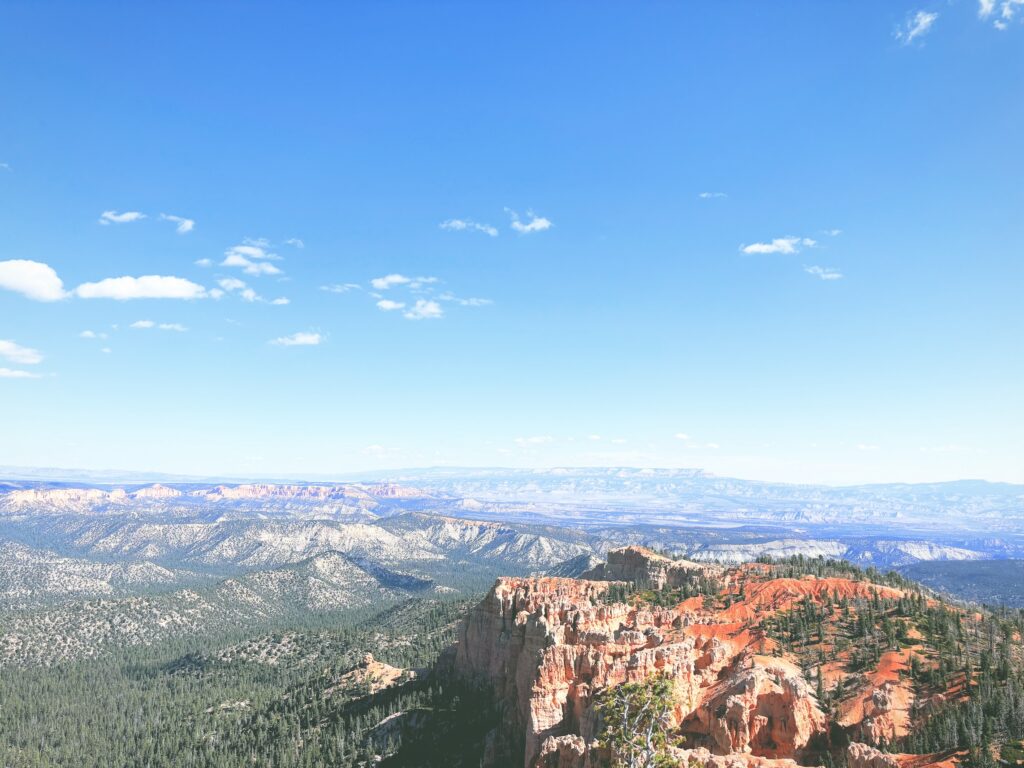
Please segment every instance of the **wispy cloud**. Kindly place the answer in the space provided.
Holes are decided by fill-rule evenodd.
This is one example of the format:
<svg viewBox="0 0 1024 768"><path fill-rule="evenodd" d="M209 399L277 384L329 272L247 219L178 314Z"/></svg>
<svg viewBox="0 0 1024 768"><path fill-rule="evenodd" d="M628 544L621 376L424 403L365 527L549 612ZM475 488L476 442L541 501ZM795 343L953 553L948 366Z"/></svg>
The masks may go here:
<svg viewBox="0 0 1024 768"><path fill-rule="evenodd" d="M304 249L305 245L304 241L299 238L290 238L285 240L285 244L292 246L299 249Z"/></svg>
<svg viewBox="0 0 1024 768"><path fill-rule="evenodd" d="M218 279L217 283L220 289L226 293L236 293L242 299L247 302L265 302L266 300L261 296L243 280L232 277L227 277ZM272 305L286 305L290 303L289 299L281 297L267 302Z"/></svg>
<svg viewBox="0 0 1024 768"><path fill-rule="evenodd" d="M297 332L288 336L279 337L270 341L271 344L281 346L308 346L319 345L323 340L321 333L311 332Z"/></svg>
<svg viewBox="0 0 1024 768"><path fill-rule="evenodd" d="M130 211L119 213L113 210L107 210L102 213L98 221L102 225L129 223L145 219L146 215L137 211Z"/></svg>
<svg viewBox="0 0 1024 768"><path fill-rule="evenodd" d="M1024 0L979 0L978 15L982 20L988 20L994 16L993 25L997 30L1006 30L1019 9L1024 5Z"/></svg>
<svg viewBox="0 0 1024 768"><path fill-rule="evenodd" d="M802 247L813 247L817 245L817 241L804 237L788 236L774 239L769 242L759 242L748 245L741 246L741 251L746 254L794 254L799 252Z"/></svg>
<svg viewBox="0 0 1024 768"><path fill-rule="evenodd" d="M825 234L831 237L836 237L842 234L843 230L836 228L824 230L824 234Z"/></svg>
<svg viewBox="0 0 1024 768"><path fill-rule="evenodd" d="M482 232L492 237L497 237L499 233L496 227L488 224L483 224L466 219L450 219L443 222L439 225L442 229L450 231L477 231Z"/></svg>
<svg viewBox="0 0 1024 768"><path fill-rule="evenodd" d="M938 13L919 10L908 18L906 22L895 30L894 35L903 45L908 45L929 32L938 17Z"/></svg>
<svg viewBox="0 0 1024 768"><path fill-rule="evenodd" d="M340 284L329 284L320 286L320 290L332 293L346 293L353 290L360 290L361 288L360 284L350 283L342 283Z"/></svg>
<svg viewBox="0 0 1024 768"><path fill-rule="evenodd" d="M178 234L186 234L190 232L194 229L195 224L194 220L183 217L161 213L160 216L161 219L167 221L177 224L176 230Z"/></svg>
<svg viewBox="0 0 1024 768"><path fill-rule="evenodd" d="M204 287L184 278L158 275L147 275L138 277L127 276L115 278L109 278L96 282L85 283L77 287L74 292L79 297L85 299L103 298L116 300L151 299L178 299L189 300L205 298L209 295Z"/></svg>
<svg viewBox="0 0 1024 768"><path fill-rule="evenodd" d="M194 264L198 266L204 267L208 267L212 266L212 260L208 258L202 258L195 261Z"/></svg>
<svg viewBox="0 0 1024 768"><path fill-rule="evenodd" d="M674 435L675 439L684 441L688 441L691 439L689 435L685 433L679 432Z"/></svg>
<svg viewBox="0 0 1024 768"><path fill-rule="evenodd" d="M0 288L16 292L34 301L50 302L64 299L68 294L64 291L63 283L53 268L44 263L27 260L0 261Z"/></svg>
<svg viewBox="0 0 1024 768"><path fill-rule="evenodd" d="M842 279L845 276L835 268L813 265L804 267L805 272L822 280L831 281Z"/></svg>
<svg viewBox="0 0 1024 768"><path fill-rule="evenodd" d="M410 309L403 313L404 317L411 320L436 319L443 317L444 311L438 302L431 300L418 299Z"/></svg>
<svg viewBox="0 0 1024 768"><path fill-rule="evenodd" d="M0 357L5 358L10 362L21 365L33 365L41 363L44 359L42 354L38 351L34 349L20 345L12 340L4 340L0 339Z"/></svg>
<svg viewBox="0 0 1024 768"><path fill-rule="evenodd" d="M1024 0L979 0L978 16L984 20L990 19L994 13L996 17L993 22L993 26L1000 30L1006 30L1009 24L1015 17L1018 11L1024 8Z"/></svg>
<svg viewBox="0 0 1024 768"><path fill-rule="evenodd" d="M855 447L860 451L867 451L865 452L875 451L879 450L879 446L874 444L858 443Z"/></svg>
<svg viewBox="0 0 1024 768"><path fill-rule="evenodd" d="M533 211L528 210L526 215L529 220L524 223L517 212L509 208L504 208L512 220L510 225L513 230L521 234L527 234L539 232L547 230L553 227L553 222L546 218L537 216Z"/></svg>
<svg viewBox="0 0 1024 768"><path fill-rule="evenodd" d="M87 339L107 339L107 334L103 332L96 332L92 330L83 330L79 335L80 338Z"/></svg>
<svg viewBox="0 0 1024 768"><path fill-rule="evenodd" d="M727 198L728 194L724 192L716 192L706 191L698 194L699 199L714 199Z"/></svg>
<svg viewBox="0 0 1024 768"><path fill-rule="evenodd" d="M233 246L226 251L221 266L238 267L242 269L244 273L255 276L281 274L281 270L269 261L281 260L279 256L268 251L269 243L264 239L247 239L240 245Z"/></svg>
<svg viewBox="0 0 1024 768"><path fill-rule="evenodd" d="M451 302L461 306L476 307L487 306L493 304L492 300L488 299L471 297L472 298L463 298L456 296L449 292L440 294L437 298L441 301Z"/></svg>
<svg viewBox="0 0 1024 768"><path fill-rule="evenodd" d="M407 284L410 282L410 278L404 276L396 273L377 278L371 280L372 287L377 290L385 290L394 286Z"/></svg>
<svg viewBox="0 0 1024 768"><path fill-rule="evenodd" d="M10 165L6 162L0 162L0 170L7 171L8 171L12 170Z"/></svg>
<svg viewBox="0 0 1024 768"><path fill-rule="evenodd" d="M180 323L157 323L151 320L140 320L131 323L129 327L135 329L155 329L167 331L185 332L189 329Z"/></svg>
<svg viewBox="0 0 1024 768"><path fill-rule="evenodd" d="M35 379L42 378L41 374L22 370L0 367L0 379Z"/></svg>
<svg viewBox="0 0 1024 768"><path fill-rule="evenodd" d="M395 311L403 309L405 307L405 303L386 299L382 299L376 302L376 306L383 311Z"/></svg>
<svg viewBox="0 0 1024 768"><path fill-rule="evenodd" d="M377 290L385 290L397 286L406 286L412 289L417 289L425 285L433 284L438 282L438 278L426 276L416 277L408 277L401 274L394 273L381 277L372 279L371 282L372 287Z"/></svg>
<svg viewBox="0 0 1024 768"><path fill-rule="evenodd" d="M241 290L247 287L247 285L244 281L237 278L229 277L222 278L217 281L219 286L224 290L229 292L237 290Z"/></svg>
<svg viewBox="0 0 1024 768"><path fill-rule="evenodd" d="M270 302L271 305L281 306L290 304L290 300L285 297L280 297L272 300Z"/></svg>

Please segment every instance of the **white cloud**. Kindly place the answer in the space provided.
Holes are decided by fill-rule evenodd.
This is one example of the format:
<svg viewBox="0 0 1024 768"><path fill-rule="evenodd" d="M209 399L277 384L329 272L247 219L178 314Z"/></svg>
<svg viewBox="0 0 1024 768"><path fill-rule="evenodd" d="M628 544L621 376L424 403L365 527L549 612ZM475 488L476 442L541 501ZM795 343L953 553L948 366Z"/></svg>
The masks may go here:
<svg viewBox="0 0 1024 768"><path fill-rule="evenodd" d="M442 307L436 301L420 299L415 302L415 305L403 314L405 318L414 320L429 319L437 319L442 317L444 313Z"/></svg>
<svg viewBox="0 0 1024 768"><path fill-rule="evenodd" d="M177 224L176 231L179 234L186 234L190 232L194 229L195 224L194 220L178 216L161 213L159 217L163 220L172 222Z"/></svg>
<svg viewBox="0 0 1024 768"><path fill-rule="evenodd" d="M208 258L201 258L193 263L198 266L204 267L208 267L212 265L212 260Z"/></svg>
<svg viewBox="0 0 1024 768"><path fill-rule="evenodd" d="M285 241L285 243L299 249L304 249L305 245L303 240L299 238L290 238Z"/></svg>
<svg viewBox="0 0 1024 768"><path fill-rule="evenodd" d="M354 290L358 290L362 288L359 284L349 283L344 283L342 284L329 284L320 286L320 290L335 293L345 293Z"/></svg>
<svg viewBox="0 0 1024 768"><path fill-rule="evenodd" d="M245 282L236 278L229 277L220 279L217 281L219 286L226 291L230 291L243 289L247 286Z"/></svg>
<svg viewBox="0 0 1024 768"><path fill-rule="evenodd" d="M528 210L527 213L529 220L525 225L521 220L517 212L509 208L505 208L511 219L511 228L515 231L521 234L528 234L548 230L554 225L549 219L536 216L533 211Z"/></svg>
<svg viewBox="0 0 1024 768"><path fill-rule="evenodd" d="M108 334L101 332L97 332L90 330L84 330L79 334L80 338L87 339L106 339Z"/></svg>
<svg viewBox="0 0 1024 768"><path fill-rule="evenodd" d="M587 439L594 442L602 440L602 436L597 434L590 434Z"/></svg>
<svg viewBox="0 0 1024 768"><path fill-rule="evenodd" d="M477 307L490 305L494 302L490 299L478 298L460 298L449 292L445 292L437 297L440 301L451 302L464 306Z"/></svg>
<svg viewBox="0 0 1024 768"><path fill-rule="evenodd" d="M463 219L450 219L439 224L440 228L450 231L477 231L482 232L492 237L496 237L499 233L496 227L491 225L478 223L471 220Z"/></svg>
<svg viewBox="0 0 1024 768"><path fill-rule="evenodd" d="M0 288L20 293L30 299L47 302L61 300L67 296L62 281L53 268L44 263L19 259L17 260L0 261Z"/></svg>
<svg viewBox="0 0 1024 768"><path fill-rule="evenodd" d="M997 17L993 22L993 26L999 30L1006 30L1009 24L1014 18L1019 10L1024 9L1024 0L984 0L980 0L979 9L979 16L984 19L990 17L996 9L997 5L999 12Z"/></svg>
<svg viewBox="0 0 1024 768"><path fill-rule="evenodd" d="M270 303L273 305L281 306L290 304L290 300L285 297L274 298Z"/></svg>
<svg viewBox="0 0 1024 768"><path fill-rule="evenodd" d="M113 223L118 224L135 222L146 218L145 214L135 211L130 211L121 213L111 210L109 210L102 213L98 221L100 224L107 225Z"/></svg>
<svg viewBox="0 0 1024 768"><path fill-rule="evenodd" d="M392 287L402 285L408 286L411 289L418 289L424 285L433 284L438 282L438 278L434 277L424 277L424 276L412 278L401 274L393 273L383 277L375 278L371 280L372 287L377 290L386 290Z"/></svg>
<svg viewBox="0 0 1024 768"><path fill-rule="evenodd" d="M9 163L5 162L0 162L0 170L9 171L11 170Z"/></svg>
<svg viewBox="0 0 1024 768"><path fill-rule="evenodd" d="M96 282L82 284L75 289L75 295L85 299L105 298L117 300L148 299L198 299L207 297L206 289L202 286L183 278L171 276L147 275L138 277L127 276L115 278L109 278Z"/></svg>
<svg viewBox="0 0 1024 768"><path fill-rule="evenodd" d="M371 279L371 284L375 290L385 290L393 286L407 284L412 280L400 274L390 274L383 277Z"/></svg>
<svg viewBox="0 0 1024 768"><path fill-rule="evenodd" d="M22 370L19 370L0 367L0 379L32 379L41 378L40 374Z"/></svg>
<svg viewBox="0 0 1024 768"><path fill-rule="evenodd" d="M805 272L826 281L832 281L841 279L845 276L836 269L829 267L823 267L816 265L803 267Z"/></svg>
<svg viewBox="0 0 1024 768"><path fill-rule="evenodd" d="M151 320L139 320L130 324L129 328L140 329L157 329L166 331L185 332L189 329L180 323L157 323Z"/></svg>
<svg viewBox="0 0 1024 768"><path fill-rule="evenodd" d="M402 309L405 307L405 303L385 299L381 299L375 304L378 308L384 311L393 311Z"/></svg>
<svg viewBox="0 0 1024 768"><path fill-rule="evenodd" d="M774 238L771 242L760 242L742 246L741 251L746 254L794 254L799 252L802 247L814 247L818 242L810 238L804 238L792 236Z"/></svg>
<svg viewBox="0 0 1024 768"><path fill-rule="evenodd" d="M226 251L225 255L237 254L249 258L261 260L279 260L282 258L266 250L266 244L264 240L261 239L257 240L247 240L245 244L234 246Z"/></svg>
<svg viewBox="0 0 1024 768"><path fill-rule="evenodd" d="M21 365L34 365L43 361L43 355L35 349L22 346L13 341L0 339L0 357L4 357L10 362Z"/></svg>
<svg viewBox="0 0 1024 768"><path fill-rule="evenodd" d="M112 352L111 348L107 347L105 347L100 350L102 353L109 354Z"/></svg>
<svg viewBox="0 0 1024 768"><path fill-rule="evenodd" d="M825 230L825 234L831 237L836 237L842 234L843 230L836 228Z"/></svg>
<svg viewBox="0 0 1024 768"><path fill-rule="evenodd" d="M73 294L85 299L104 298L119 300L152 298L199 299L209 295L202 286L183 278L171 276L149 275L137 277L126 276L85 283L70 292L64 291L63 283L55 271L47 264L25 260L0 261L0 287L21 293L29 298L41 301L56 301Z"/></svg>
<svg viewBox="0 0 1024 768"><path fill-rule="evenodd" d="M522 447L534 446L538 445L547 444L554 442L554 437L547 435L538 435L540 436L521 437L515 438L513 442Z"/></svg>
<svg viewBox="0 0 1024 768"><path fill-rule="evenodd" d="M266 250L268 244L266 240L262 239L246 239L242 245L233 246L226 251L220 266L239 267L247 274L256 276L263 275L276 275L281 273L280 269L274 265L266 262L273 260L280 260L280 257Z"/></svg>
<svg viewBox="0 0 1024 768"><path fill-rule="evenodd" d="M702 192L697 196L702 199L711 199L724 198L728 197L728 194L724 192Z"/></svg>
<svg viewBox="0 0 1024 768"><path fill-rule="evenodd" d="M916 39L926 34L931 28L938 17L938 13L928 12L920 10L915 13L901 26L896 29L894 36L904 45L909 45Z"/></svg>
<svg viewBox="0 0 1024 768"><path fill-rule="evenodd" d="M858 443L856 446L857 450L864 451L875 451L879 450L879 446L874 444Z"/></svg>
<svg viewBox="0 0 1024 768"><path fill-rule="evenodd" d="M281 337L271 340L269 343L282 346L304 346L319 345L323 339L321 334L312 332L298 332L287 336Z"/></svg>
<svg viewBox="0 0 1024 768"><path fill-rule="evenodd" d="M689 441L691 439L689 435L685 433L680 432L675 434L674 437L679 440L685 441Z"/></svg>
<svg viewBox="0 0 1024 768"><path fill-rule="evenodd" d="M223 291L228 292L238 291L238 295L244 300L248 302L253 302L262 300L255 290L247 286L245 282L237 278L227 277L218 280L218 284Z"/></svg>
<svg viewBox="0 0 1024 768"><path fill-rule="evenodd" d="M221 262L221 266L241 267L245 273L253 276L268 275L276 275L281 273L281 270L273 264L266 262L254 262L238 254L231 254Z"/></svg>

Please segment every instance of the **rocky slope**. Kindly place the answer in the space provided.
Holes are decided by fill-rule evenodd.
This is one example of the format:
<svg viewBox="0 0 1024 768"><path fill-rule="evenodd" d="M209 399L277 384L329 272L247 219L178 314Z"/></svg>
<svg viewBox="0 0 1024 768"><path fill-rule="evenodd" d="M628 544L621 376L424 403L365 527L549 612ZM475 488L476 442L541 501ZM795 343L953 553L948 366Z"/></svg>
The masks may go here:
<svg viewBox="0 0 1024 768"><path fill-rule="evenodd" d="M913 683L903 672L913 654L927 667L931 649L913 632L865 670L855 652L838 651L838 640L854 622L851 612L878 617L879 626L888 626L907 605L927 611L929 599L907 587L867 581L861 574L791 576L778 567L754 564L732 568L672 560L635 546L609 552L608 560L580 578L501 578L462 623L453 661L456 678L491 690L503 723L491 734L485 764L533 767L596 768L609 757L597 746L601 723L594 707L595 695L615 686L667 675L673 688L672 731L683 743L676 751L679 766L752 766L818 764L830 754L842 753L855 768L892 768L927 765L929 756L885 755L869 746L895 742L909 733L915 716L942 694ZM782 629L792 617L813 617L821 624L816 641L792 645Z"/></svg>
<svg viewBox="0 0 1024 768"><path fill-rule="evenodd" d="M45 665L93 657L130 646L149 645L171 638L285 621L311 613L362 608L378 608L408 597L437 594L437 588L430 581L366 565L338 553L325 553L294 565L251 573L202 588L188 588L162 594L82 601L44 609L19 611L0 616L0 664Z"/></svg>

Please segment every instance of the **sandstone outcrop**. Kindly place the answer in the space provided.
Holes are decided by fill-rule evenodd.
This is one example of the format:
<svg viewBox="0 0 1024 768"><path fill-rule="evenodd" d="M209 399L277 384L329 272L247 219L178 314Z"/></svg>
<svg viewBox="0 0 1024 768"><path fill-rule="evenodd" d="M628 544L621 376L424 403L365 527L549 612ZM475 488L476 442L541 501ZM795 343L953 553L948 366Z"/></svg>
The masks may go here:
<svg viewBox="0 0 1024 768"><path fill-rule="evenodd" d="M881 751L863 743L853 742L847 747L847 762L848 768L900 768L901 764L897 756Z"/></svg>
<svg viewBox="0 0 1024 768"><path fill-rule="evenodd" d="M797 666L767 654L772 644L757 627L703 610L700 598L663 608L606 601L611 581L546 577L500 579L482 603L471 610L461 627L454 662L455 673L463 679L483 682L491 689L502 712L503 725L493 736L492 755L529 768L588 768L595 764L596 725L592 704L594 692L624 683L643 680L659 673L671 678L675 703L671 721L686 741L688 760L717 768L771 764L801 757L810 740L827 729L826 718ZM697 574L722 577L722 569L668 560L636 547L610 552L607 567L589 575L613 574L628 576L646 585L671 586Z"/></svg>
<svg viewBox="0 0 1024 768"><path fill-rule="evenodd" d="M915 687L911 666L936 655L918 629L904 625L901 641L884 641L876 630L887 623L891 631L907 619L911 606L928 604L925 596L822 563L812 567L827 577L803 573L796 566L753 563L727 568L673 560L632 545L609 553L606 562L588 570L582 578L540 577L499 579L485 599L464 618L450 661L451 674L484 686L494 697L502 723L489 734L483 766L520 765L526 768L599 768L609 763L594 699L616 686L662 675L669 679L672 701L667 723L671 757L682 768L795 768L844 754L850 768L956 768L960 753L918 755L882 753L877 746L898 743L922 716L942 705L950 693ZM871 635L872 649L855 646ZM828 696L828 715L818 697Z"/></svg>
<svg viewBox="0 0 1024 768"><path fill-rule="evenodd" d="M713 576L721 574L723 569L719 566L682 560L673 560L641 547L631 546L609 551L605 562L582 574L580 578L609 581L617 580L659 589L666 586L679 587L691 582L696 576Z"/></svg>

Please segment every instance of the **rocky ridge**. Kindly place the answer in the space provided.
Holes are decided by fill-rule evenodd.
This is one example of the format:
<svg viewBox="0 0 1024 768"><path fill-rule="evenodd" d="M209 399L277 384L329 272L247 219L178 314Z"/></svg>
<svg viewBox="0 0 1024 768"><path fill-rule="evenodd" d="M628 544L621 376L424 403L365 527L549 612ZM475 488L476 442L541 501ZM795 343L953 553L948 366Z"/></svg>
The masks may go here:
<svg viewBox="0 0 1024 768"><path fill-rule="evenodd" d="M578 579L552 577L502 578L463 621L454 655L454 673L459 678L491 689L503 722L490 736L485 765L511 764L528 768L597 768L606 758L597 741L600 725L593 706L597 692L664 674L671 680L674 704L670 723L686 749L675 750L680 766L724 768L783 766L816 763L830 746L830 728L839 727L852 737L882 743L906 734L914 693L897 677L881 680L886 674L851 677L853 690L845 692L841 723L837 723L797 658L783 650L767 629L765 619L811 602L900 600L906 596L901 589L856 578L819 577L783 578L756 564L733 568L672 560L637 546L610 551L607 560ZM643 599L620 599L623 589L663 590L688 586L714 579L718 594L695 595L660 606ZM849 748L848 761L856 768L897 768L911 758L879 752L866 744L854 743ZM912 757L914 766L923 765L920 755Z"/></svg>

